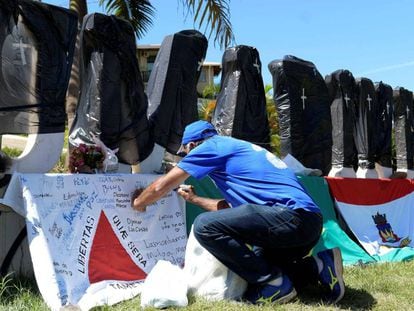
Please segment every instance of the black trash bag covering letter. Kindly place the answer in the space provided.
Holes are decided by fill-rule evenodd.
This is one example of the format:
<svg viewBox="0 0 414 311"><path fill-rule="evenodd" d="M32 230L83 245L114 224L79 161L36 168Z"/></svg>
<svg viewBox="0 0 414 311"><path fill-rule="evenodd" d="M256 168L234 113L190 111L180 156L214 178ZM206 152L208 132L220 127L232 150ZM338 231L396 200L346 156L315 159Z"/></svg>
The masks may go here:
<svg viewBox="0 0 414 311"><path fill-rule="evenodd" d="M377 140L378 140L377 133L379 125L378 103L373 82L367 78L359 78L356 80L358 92L358 97L356 113L356 139L355 139L358 156L358 166L363 169L375 169L376 150L378 145Z"/></svg>
<svg viewBox="0 0 414 311"><path fill-rule="evenodd" d="M0 42L1 48L0 61L0 134L8 133L14 134L57 133L64 131L66 118L65 107L65 100L74 52L77 27L77 15L68 9L33 1L21 0L1 0L0 5Z"/></svg>
<svg viewBox="0 0 414 311"><path fill-rule="evenodd" d="M375 89L377 97L378 107L378 117L379 119L377 137L377 145L376 160L381 166L386 167L392 167L392 137L393 115L393 90L391 86L383 82L379 82L375 84Z"/></svg>
<svg viewBox="0 0 414 311"><path fill-rule="evenodd" d="M81 31L81 58L80 71L81 81L80 96L74 122L70 131L69 142L75 146L81 143L94 144L94 136L98 137L107 147L113 150L119 148L117 154L118 160L122 163L133 165L143 161L152 151L154 143L150 133L147 111L148 103L136 56L135 36L131 25L127 22L114 16L108 16L101 14L96 13L85 16Z"/></svg>
<svg viewBox="0 0 414 311"><path fill-rule="evenodd" d="M396 169L404 171L408 169L413 171L414 167L414 148L413 139L414 135L413 130L413 93L410 91L402 87L398 87L393 90L394 106L394 118L395 140L396 164Z"/></svg>
<svg viewBox="0 0 414 311"><path fill-rule="evenodd" d="M223 73L222 71L221 87L213 117L212 122L220 134L234 137L252 142L262 146L266 148L270 148L269 134L269 130L263 81L261 74L261 64L258 51L253 47L240 45L226 50L223 56L222 63Z"/></svg>
<svg viewBox="0 0 414 311"><path fill-rule="evenodd" d="M354 134L356 130L355 117L356 102L358 94L354 76L352 74L349 70L340 69L333 72L325 77L325 82L328 89L331 105L332 131L332 167L345 167L354 168L357 161Z"/></svg>
<svg viewBox="0 0 414 311"><path fill-rule="evenodd" d="M222 59L222 71L220 92L217 98L216 105L212 120L212 123L221 135L230 136L248 141L259 145L270 150L270 144L269 129L263 80L261 73L261 62L257 48L242 45L226 49Z"/></svg>
<svg viewBox="0 0 414 311"><path fill-rule="evenodd" d="M306 167L316 169L320 169L325 176L329 173L331 166L332 130L330 106L330 101L327 87L324 80L313 63L293 56L286 56L281 60L277 60L270 62L268 66L273 78L273 83L274 101L276 105L278 113L281 141L281 153L282 157L289 153L302 163Z"/></svg>
<svg viewBox="0 0 414 311"><path fill-rule="evenodd" d="M341 167L354 168L356 164L357 156L354 138L354 132L356 131L355 122L355 113L357 97L357 89L355 80L351 72L347 70L340 69L325 77L325 81L328 88L331 103L330 107L332 123L332 138L333 142L332 149L332 167Z"/></svg>
<svg viewBox="0 0 414 311"><path fill-rule="evenodd" d="M208 44L206 37L201 33L195 30L184 30L165 37L156 58L148 83L147 91L149 96L149 106L148 111L153 135L156 143L163 147L172 154L176 154L180 146L183 133L185 126L199 119L197 105L197 83L200 75Z"/></svg>

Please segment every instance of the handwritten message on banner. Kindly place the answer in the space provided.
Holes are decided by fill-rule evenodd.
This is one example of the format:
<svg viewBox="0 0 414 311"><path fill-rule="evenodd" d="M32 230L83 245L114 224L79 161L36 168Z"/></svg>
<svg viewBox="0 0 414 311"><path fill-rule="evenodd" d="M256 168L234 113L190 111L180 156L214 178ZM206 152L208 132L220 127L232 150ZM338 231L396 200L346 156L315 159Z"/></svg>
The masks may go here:
<svg viewBox="0 0 414 311"><path fill-rule="evenodd" d="M52 310L59 310L62 306L75 305L84 311L98 305L115 303L137 295L146 276L160 259L167 260L176 265L182 266L184 262L185 248L187 240L185 220L185 204L173 191L151 206L144 213L136 212L130 206L131 194L137 187L145 187L159 176L142 174L98 175L64 175L24 174L20 176L25 204L25 212L30 248L36 279L41 293L46 302Z"/></svg>

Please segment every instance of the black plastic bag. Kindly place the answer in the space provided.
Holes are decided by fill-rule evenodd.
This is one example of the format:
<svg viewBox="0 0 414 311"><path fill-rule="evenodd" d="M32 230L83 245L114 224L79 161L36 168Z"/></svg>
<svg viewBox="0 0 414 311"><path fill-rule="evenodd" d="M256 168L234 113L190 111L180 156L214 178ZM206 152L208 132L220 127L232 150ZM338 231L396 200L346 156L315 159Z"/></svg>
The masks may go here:
<svg viewBox="0 0 414 311"><path fill-rule="evenodd" d="M261 73L261 63L259 54L256 48L242 45L226 49L222 59L222 71L220 92L217 97L216 106L212 119L212 123L220 134L245 140L260 145L270 150L270 144L269 129L263 81Z"/></svg>
<svg viewBox="0 0 414 311"><path fill-rule="evenodd" d="M403 171L408 169L410 170L414 169L414 163L413 159L414 155L414 146L413 139L414 135L413 130L413 93L410 91L402 87L398 87L393 90L394 104L394 117L395 139L396 163L396 168Z"/></svg>
<svg viewBox="0 0 414 311"><path fill-rule="evenodd" d="M351 72L347 70L338 70L325 77L325 81L329 92L331 103L332 135L333 142L332 149L332 167L344 167L353 168L356 166L357 158L354 136L356 129L355 118L356 120L355 112L358 93L355 80Z"/></svg>
<svg viewBox="0 0 414 311"><path fill-rule="evenodd" d="M392 167L392 138L393 116L394 103L393 102L393 90L391 86L382 82L377 82L379 83L375 83L375 89L377 97L378 107L378 116L379 120L378 124L377 141L376 161L382 166L387 167Z"/></svg>
<svg viewBox="0 0 414 311"><path fill-rule="evenodd" d="M131 25L126 21L116 17L96 13L85 16L81 31L81 62L80 67L81 85L80 96L74 122L70 131L69 142L76 147L79 143L94 144L94 135L98 138L109 148L113 150L119 148L117 155L119 162L133 165L143 161L152 151L154 144L150 131L147 115L148 103L136 56L135 36Z"/></svg>
<svg viewBox="0 0 414 311"><path fill-rule="evenodd" d="M0 133L21 134L48 133L64 132L66 118L65 107L65 101L75 45L77 26L77 15L68 9L33 1L19 0L1 0L0 5L0 43L1 47L0 96Z"/></svg>
<svg viewBox="0 0 414 311"><path fill-rule="evenodd" d="M163 147L172 154L176 154L180 146L183 133L186 125L198 120L197 97L197 84L207 49L208 43L204 35L195 30L184 30L164 38L160 50L157 55L148 83L147 90L149 98L149 111L152 134L156 143Z"/></svg>
<svg viewBox="0 0 414 311"><path fill-rule="evenodd" d="M273 82L274 100L278 111L281 141L281 153L282 157L289 153L302 163L306 167L316 169L320 169L325 176L329 173L331 166L332 130L330 107L330 100L327 87L324 80L312 62L306 61L293 56L286 56L281 60L276 60L269 63L269 69L273 77Z"/></svg>
<svg viewBox="0 0 414 311"><path fill-rule="evenodd" d="M358 156L358 166L363 169L375 169L375 163L377 147L378 146L377 139L378 141L377 133L379 125L379 118L377 98L373 82L367 78L360 78L356 80L358 92L358 97L356 113L356 139L355 139Z"/></svg>

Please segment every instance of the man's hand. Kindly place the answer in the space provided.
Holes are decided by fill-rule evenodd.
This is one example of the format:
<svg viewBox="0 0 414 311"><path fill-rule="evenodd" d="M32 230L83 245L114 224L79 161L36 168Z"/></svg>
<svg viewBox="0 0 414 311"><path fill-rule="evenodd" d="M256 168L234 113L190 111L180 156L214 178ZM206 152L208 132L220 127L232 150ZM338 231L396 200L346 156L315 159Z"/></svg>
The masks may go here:
<svg viewBox="0 0 414 311"><path fill-rule="evenodd" d="M195 202L194 201L194 198L197 197L193 186L191 185L187 185L183 184L185 185L180 185L177 190L177 193L187 201L191 203Z"/></svg>
<svg viewBox="0 0 414 311"><path fill-rule="evenodd" d="M212 199L198 196L195 192L194 187L191 185L180 185L177 189L177 193L181 196L188 202L199 206L208 211L216 211L221 209L228 208L230 207L227 202L223 199Z"/></svg>
<svg viewBox="0 0 414 311"><path fill-rule="evenodd" d="M140 212L145 212L146 210L146 206L139 206L137 200L136 200L144 190L144 188L138 188L132 193L131 198L131 206L132 206L134 210L136 210Z"/></svg>

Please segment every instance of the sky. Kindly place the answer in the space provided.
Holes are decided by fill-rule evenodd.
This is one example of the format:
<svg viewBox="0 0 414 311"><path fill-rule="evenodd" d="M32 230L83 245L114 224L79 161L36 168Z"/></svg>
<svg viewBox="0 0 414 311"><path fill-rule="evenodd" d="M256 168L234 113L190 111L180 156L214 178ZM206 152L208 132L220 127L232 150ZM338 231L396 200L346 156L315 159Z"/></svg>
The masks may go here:
<svg viewBox="0 0 414 311"><path fill-rule="evenodd" d="M258 50L262 65L262 75L264 84L272 84L272 78L267 65L274 60L281 59L286 55L292 55L314 63L319 72L324 76L338 69L347 69L352 72L355 78L366 77L375 82L382 81L394 87L404 87L414 92L414 0L408 0L277 0L230 0L231 21L237 45L246 45L254 47ZM156 10L153 26L143 38L137 40L137 44L160 44L164 37L185 29L195 29L192 16L185 14L181 0L150 0ZM206 61L213 62L221 62L224 51L215 45L211 37L208 47ZM98 5L98 0L89 0L88 5L89 12L105 12ZM43 2L68 7L68 0L43 0Z"/></svg>

